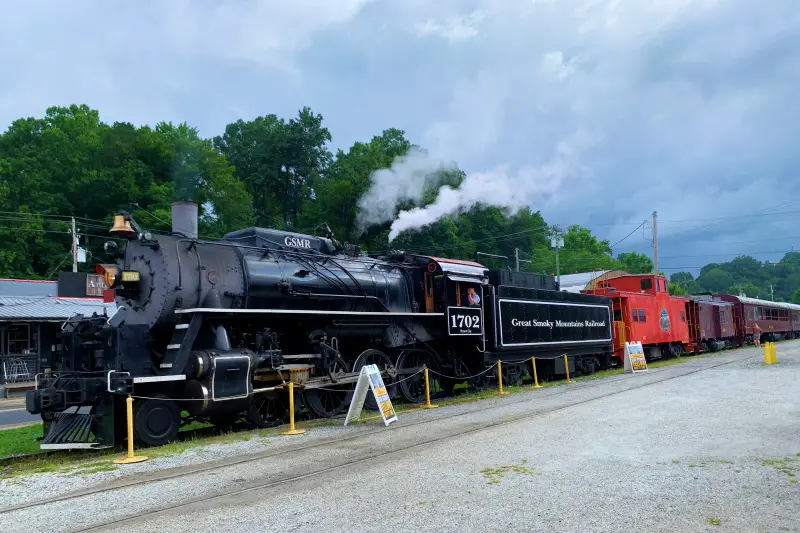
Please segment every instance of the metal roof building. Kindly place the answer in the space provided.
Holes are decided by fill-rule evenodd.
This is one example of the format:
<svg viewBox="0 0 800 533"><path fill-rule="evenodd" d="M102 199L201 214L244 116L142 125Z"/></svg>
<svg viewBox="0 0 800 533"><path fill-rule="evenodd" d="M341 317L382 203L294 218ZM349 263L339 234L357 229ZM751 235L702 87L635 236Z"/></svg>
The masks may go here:
<svg viewBox="0 0 800 533"><path fill-rule="evenodd" d="M5 396L9 390L30 386L39 371L48 367L52 356L60 347L61 324L69 318L77 314L88 316L95 314L112 316L116 311L116 303L104 303L102 298L68 297L58 296L58 282L44 281L0 279L0 389Z"/></svg>
<svg viewBox="0 0 800 533"><path fill-rule="evenodd" d="M47 297L31 298L0 296L0 322L11 321L43 322L48 321L63 321L76 314L81 314L89 316L95 313L102 315L104 312L110 316L116 311L116 303L105 303L100 299Z"/></svg>
<svg viewBox="0 0 800 533"><path fill-rule="evenodd" d="M58 295L58 283L54 281L26 280L14 279L0 279L0 297L6 296L21 297L45 297Z"/></svg>
<svg viewBox="0 0 800 533"><path fill-rule="evenodd" d="M562 275L560 277L560 291L577 293L587 288L587 285L602 279L609 279L629 274L627 272L619 270L600 270L591 272Z"/></svg>

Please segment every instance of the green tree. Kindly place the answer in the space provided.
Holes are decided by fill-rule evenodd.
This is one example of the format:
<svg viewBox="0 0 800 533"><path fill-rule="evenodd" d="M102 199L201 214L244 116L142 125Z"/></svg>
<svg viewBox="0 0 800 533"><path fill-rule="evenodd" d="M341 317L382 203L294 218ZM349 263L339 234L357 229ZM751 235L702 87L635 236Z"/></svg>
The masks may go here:
<svg viewBox="0 0 800 533"><path fill-rule="evenodd" d="M347 152L339 150L332 163L314 186L314 201L308 203L300 219L300 226L310 232L321 222L327 222L339 240L353 241L357 238L355 224L358 211L358 201L369 188L371 175L377 170L391 166L393 160L407 152L411 145L402 131L395 129L387 129L367 143L356 142ZM387 226L372 230L372 234L380 234Z"/></svg>
<svg viewBox="0 0 800 533"><path fill-rule="evenodd" d="M670 281L668 284L668 290L669 294L676 296L684 296L690 294L680 283Z"/></svg>
<svg viewBox="0 0 800 533"><path fill-rule="evenodd" d="M795 290L792 297L792 302L796 304L800 304L800 288L799 288Z"/></svg>
<svg viewBox="0 0 800 533"><path fill-rule="evenodd" d="M296 118L286 121L272 114L246 122L241 119L227 126L223 135L214 138L214 145L235 168L234 175L244 183L252 198L257 223L266 226L296 229L300 214L309 202L315 183L327 169L332 157L326 146L331 139L330 133L322 124L323 116L314 114L309 108L302 108Z"/></svg>
<svg viewBox="0 0 800 533"><path fill-rule="evenodd" d="M697 281L702 287L712 292L719 293L728 292L730 288L734 283L734 279L732 275L716 265L715 267L702 272Z"/></svg>
<svg viewBox="0 0 800 533"><path fill-rule="evenodd" d="M79 267L89 270L102 258L102 243L111 237L108 233L116 208L131 209L142 224L155 230L169 230L170 203L177 198L189 198L201 203L202 212L201 232L217 235L252 222L251 200L244 187L233 175L233 169L209 141L199 137L196 130L186 125L159 124L154 128L134 126L126 123L106 124L100 121L98 112L85 106L50 107L43 118L18 119L0 137L0 211L16 213L0 222L0 276L53 277L63 265L68 264L71 250L70 217L75 217L81 245L90 253L89 262Z"/></svg>
<svg viewBox="0 0 800 533"><path fill-rule="evenodd" d="M654 265L652 260L645 254L634 252L620 253L617 257L621 264L622 269L633 274L648 273L653 271Z"/></svg>

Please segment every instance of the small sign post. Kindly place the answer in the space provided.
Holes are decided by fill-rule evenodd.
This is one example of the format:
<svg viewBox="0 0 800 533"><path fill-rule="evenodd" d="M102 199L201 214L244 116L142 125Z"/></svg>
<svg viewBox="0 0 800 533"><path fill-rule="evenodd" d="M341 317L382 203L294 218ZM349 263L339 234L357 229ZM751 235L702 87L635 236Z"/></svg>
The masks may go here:
<svg viewBox="0 0 800 533"><path fill-rule="evenodd" d="M357 420L360 416L367 393L368 389L371 389L382 418L386 426L398 419L377 365L372 364L362 367L353 397L345 421L344 426L348 425L350 421Z"/></svg>
<svg viewBox="0 0 800 533"><path fill-rule="evenodd" d="M648 370L642 344L641 342L625 342L624 365L624 373L630 373L645 372Z"/></svg>

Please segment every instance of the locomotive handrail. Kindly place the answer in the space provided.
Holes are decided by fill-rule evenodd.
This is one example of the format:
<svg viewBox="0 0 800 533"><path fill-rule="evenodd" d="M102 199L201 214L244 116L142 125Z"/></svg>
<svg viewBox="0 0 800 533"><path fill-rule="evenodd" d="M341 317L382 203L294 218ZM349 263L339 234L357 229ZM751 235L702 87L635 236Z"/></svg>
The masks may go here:
<svg viewBox="0 0 800 533"><path fill-rule="evenodd" d="M107 392L114 394L116 392L112 390L111 389L111 375L115 373L123 374L129 376L130 376L130 372L119 372L115 370L110 370L107 374Z"/></svg>

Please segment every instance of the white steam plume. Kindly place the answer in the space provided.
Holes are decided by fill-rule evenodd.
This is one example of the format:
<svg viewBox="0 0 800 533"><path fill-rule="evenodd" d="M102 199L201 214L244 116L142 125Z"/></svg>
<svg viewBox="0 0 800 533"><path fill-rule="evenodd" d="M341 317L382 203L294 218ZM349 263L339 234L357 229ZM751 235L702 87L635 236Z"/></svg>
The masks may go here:
<svg viewBox="0 0 800 533"><path fill-rule="evenodd" d="M378 170L372 173L370 189L360 199L358 203L359 209L356 222L357 227L361 232L370 225L379 224L392 220L395 216L397 205L401 202L410 200L416 202L421 201L427 185L437 178L439 172L447 170L456 170L457 166L453 163L446 163L431 157L427 153L412 147L406 154L395 159L390 168Z"/></svg>
<svg viewBox="0 0 800 533"><path fill-rule="evenodd" d="M390 243L403 231L422 228L444 217L468 210L477 204L506 208L513 214L523 207L542 203L543 198L551 195L563 186L565 180L580 168L576 161L578 152L593 142L586 133L581 132L557 144L555 156L542 166L523 166L515 173L510 173L507 165L501 165L486 172L478 172L467 175L458 188L443 186L432 204L400 212L392 224L389 236ZM359 219L365 225L385 222L393 218L398 202L407 199L419 201L433 173L443 167L441 163L416 151L410 158L396 160L390 169L382 170L373 174L372 186L359 203L360 208Z"/></svg>

